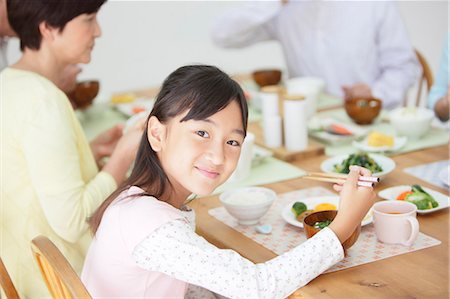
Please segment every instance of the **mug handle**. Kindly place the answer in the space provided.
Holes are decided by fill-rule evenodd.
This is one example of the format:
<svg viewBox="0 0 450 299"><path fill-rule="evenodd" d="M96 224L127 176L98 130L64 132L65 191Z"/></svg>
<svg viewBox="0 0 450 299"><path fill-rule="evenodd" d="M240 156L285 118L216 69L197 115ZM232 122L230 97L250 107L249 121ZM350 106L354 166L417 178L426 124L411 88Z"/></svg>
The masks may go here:
<svg viewBox="0 0 450 299"><path fill-rule="evenodd" d="M416 239L418 235L419 231L419 225L418 220L414 217L410 216L405 219L405 220L409 222L411 226L411 234L409 238L409 239L404 242L400 243L403 245L408 247L412 245Z"/></svg>

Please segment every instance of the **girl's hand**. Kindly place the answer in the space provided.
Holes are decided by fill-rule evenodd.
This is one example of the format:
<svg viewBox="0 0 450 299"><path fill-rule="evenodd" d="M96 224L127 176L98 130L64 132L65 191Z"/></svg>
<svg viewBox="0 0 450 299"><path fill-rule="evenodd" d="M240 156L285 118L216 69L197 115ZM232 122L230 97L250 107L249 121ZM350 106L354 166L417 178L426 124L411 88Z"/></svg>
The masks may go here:
<svg viewBox="0 0 450 299"><path fill-rule="evenodd" d="M371 176L371 172L365 168L354 165L350 167L350 172L346 181L343 185L335 185L333 186L336 191L340 192L340 198L339 211L334 221L330 224L330 228L335 232L341 242L343 242L350 236L353 231L361 222L373 204L375 198L375 194L372 187L361 187L357 185L359 176Z"/></svg>

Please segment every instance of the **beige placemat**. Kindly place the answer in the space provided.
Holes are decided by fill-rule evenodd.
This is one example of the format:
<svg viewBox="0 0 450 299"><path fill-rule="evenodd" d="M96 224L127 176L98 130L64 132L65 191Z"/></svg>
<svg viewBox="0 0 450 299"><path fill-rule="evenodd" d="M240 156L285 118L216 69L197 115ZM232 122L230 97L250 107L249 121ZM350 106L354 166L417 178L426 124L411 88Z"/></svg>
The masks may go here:
<svg viewBox="0 0 450 299"><path fill-rule="evenodd" d="M394 155L442 145L447 144L450 136L449 131L441 128L432 128L427 134L419 139L412 140L408 140L405 146L397 151L393 152L385 152L386 155ZM354 153L358 151L358 149L352 146L351 142L348 143L332 145L327 145L325 149L325 155L331 156ZM373 124L364 126L359 126L371 131L374 130L391 134L396 131L391 124L382 121L387 115L386 111L383 111ZM350 118L347 115L344 109L340 108L319 113L317 117L330 117L345 123L350 123L354 124Z"/></svg>
<svg viewBox="0 0 450 299"><path fill-rule="evenodd" d="M301 200L306 203L308 197L331 195L336 195L328 190L320 187L298 190L278 195L278 199L274 203L266 215L261 218L260 223L265 224L270 224L272 227L272 234L266 235L257 233L254 226L245 226L239 225L235 219L222 207L209 210L209 214L258 243L279 255L293 248L307 240L302 228L293 226L285 222L281 215L281 211L288 205L295 201ZM332 272L372 262L394 256L411 252L441 244L441 241L421 233L419 235L412 247L406 247L399 245L389 245L378 242L375 235L373 224L368 224L362 228L360 236L357 241L347 252L347 256L341 261L325 272Z"/></svg>

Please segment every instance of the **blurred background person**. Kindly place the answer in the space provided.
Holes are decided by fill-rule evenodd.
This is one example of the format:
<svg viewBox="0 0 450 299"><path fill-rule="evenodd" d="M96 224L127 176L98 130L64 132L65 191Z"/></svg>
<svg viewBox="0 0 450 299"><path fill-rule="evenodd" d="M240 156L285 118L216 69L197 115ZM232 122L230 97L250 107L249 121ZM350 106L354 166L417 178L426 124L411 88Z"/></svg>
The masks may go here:
<svg viewBox="0 0 450 299"><path fill-rule="evenodd" d="M273 40L279 41L283 51L290 77L307 76L319 77L325 80L327 92L333 95L346 98L359 97L376 97L382 99L385 108L392 108L402 103L408 90L417 80L420 68L416 57L400 15L395 4L391 2L371 1L364 2L346 1L285 1L264 1L253 2L225 13L217 19L212 31L212 38L217 45L224 47L245 47L262 41Z"/></svg>
<svg viewBox="0 0 450 299"><path fill-rule="evenodd" d="M449 71L448 67L450 62L448 54L450 38L449 32L448 35L443 48L442 56L440 64L438 73L435 81L430 91L429 97L428 99L429 107L434 110L437 117L442 121L449 121L450 105L450 99L449 94L450 92Z"/></svg>
<svg viewBox="0 0 450 299"><path fill-rule="evenodd" d="M67 97L57 86L68 67L82 63L89 63L95 40L101 33L97 20L97 12L106 0L61 1L39 0L7 0L9 23L19 38L23 53L19 61L4 69L0 74L2 82L1 97L2 104L1 117L1 156L2 174L0 233L2 240L0 247L1 256L22 299L50 297L30 251L30 243L33 238L41 234L49 237L64 254L76 271L80 272L87 248L91 240L86 220L101 203L124 179L137 150L137 146L143 131L138 125L122 136L122 126L117 126L100 135L89 144ZM97 166L104 157L109 157L101 171Z"/></svg>

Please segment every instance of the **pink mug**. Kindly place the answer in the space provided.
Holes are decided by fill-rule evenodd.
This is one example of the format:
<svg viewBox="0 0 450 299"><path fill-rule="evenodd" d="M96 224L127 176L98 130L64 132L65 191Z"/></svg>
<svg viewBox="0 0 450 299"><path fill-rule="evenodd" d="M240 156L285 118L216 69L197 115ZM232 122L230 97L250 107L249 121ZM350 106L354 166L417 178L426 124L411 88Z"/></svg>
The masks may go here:
<svg viewBox="0 0 450 299"><path fill-rule="evenodd" d="M410 247L417 238L419 231L419 224L416 218L417 206L411 203L404 201L394 200L396 201L383 201L377 202L373 205L373 209L375 232L379 241L389 244L399 244Z"/></svg>

